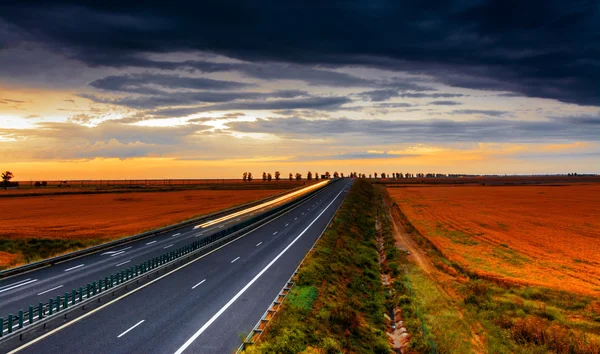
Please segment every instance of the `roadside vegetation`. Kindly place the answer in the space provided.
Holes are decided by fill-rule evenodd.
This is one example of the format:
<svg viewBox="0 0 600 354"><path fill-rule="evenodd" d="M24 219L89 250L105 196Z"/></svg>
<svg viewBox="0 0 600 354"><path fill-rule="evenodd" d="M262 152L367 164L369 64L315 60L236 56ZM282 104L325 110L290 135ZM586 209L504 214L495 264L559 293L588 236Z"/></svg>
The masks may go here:
<svg viewBox="0 0 600 354"><path fill-rule="evenodd" d="M376 227L378 200L375 190L366 180L357 179L329 228L308 256L300 270L295 285L284 303L284 307L275 317L258 343L247 348L245 353L374 353L378 354L391 353L390 345L385 331L386 327L385 314L387 301L381 279L381 270L378 259L376 239L377 234Z"/></svg>
<svg viewBox="0 0 600 354"><path fill-rule="evenodd" d="M595 296L544 287L509 282L504 279L482 276L459 263L445 257L444 252L416 229L413 224L402 212L403 208L395 205L395 216L433 266L434 270L426 273L411 261L407 266L407 277L414 291L414 300L424 315L426 328L430 329L432 339L440 352L532 353L600 354L600 300Z"/></svg>

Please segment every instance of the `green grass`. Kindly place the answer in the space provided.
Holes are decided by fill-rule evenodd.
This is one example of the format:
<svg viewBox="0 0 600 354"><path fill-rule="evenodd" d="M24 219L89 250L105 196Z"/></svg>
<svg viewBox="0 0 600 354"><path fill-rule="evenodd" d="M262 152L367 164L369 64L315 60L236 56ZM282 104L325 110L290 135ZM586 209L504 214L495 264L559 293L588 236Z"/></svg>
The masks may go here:
<svg viewBox="0 0 600 354"><path fill-rule="evenodd" d="M102 240L90 239L92 240L69 240L53 239L31 238L29 239L20 239L16 240L10 239L0 239L0 250L10 253L19 255L20 259L17 259L17 261L28 263L48 258L53 256L99 244L103 242Z"/></svg>

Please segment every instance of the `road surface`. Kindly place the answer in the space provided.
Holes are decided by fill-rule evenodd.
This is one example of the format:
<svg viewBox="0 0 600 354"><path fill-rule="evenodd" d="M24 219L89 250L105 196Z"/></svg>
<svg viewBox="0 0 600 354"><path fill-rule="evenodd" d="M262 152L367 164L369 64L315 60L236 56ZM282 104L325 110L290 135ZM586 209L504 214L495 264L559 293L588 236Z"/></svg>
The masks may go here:
<svg viewBox="0 0 600 354"><path fill-rule="evenodd" d="M342 202L353 181L344 179L326 187L323 191L279 217L210 253L182 266L131 292L113 300L77 319L19 348L14 352L33 353L230 353L235 350L264 313L308 251L324 230Z"/></svg>

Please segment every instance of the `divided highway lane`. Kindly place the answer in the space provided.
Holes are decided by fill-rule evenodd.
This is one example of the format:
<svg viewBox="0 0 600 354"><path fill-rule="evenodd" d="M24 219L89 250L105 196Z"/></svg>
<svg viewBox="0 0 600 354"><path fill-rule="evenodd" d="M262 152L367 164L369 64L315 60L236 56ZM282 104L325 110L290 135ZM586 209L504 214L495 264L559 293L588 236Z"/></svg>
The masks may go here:
<svg viewBox="0 0 600 354"><path fill-rule="evenodd" d="M189 225L164 234L146 238L99 252L74 259L48 267L35 270L21 275L8 278L0 281L0 317L16 313L20 309L27 309L29 305L37 306L39 302L47 302L49 298L63 295L67 292L93 282L151 258L158 256L168 251L206 237L226 227L247 219L290 200L289 198L276 203L261 207L251 207L246 213L238 212L230 214L232 218L221 217L200 225Z"/></svg>
<svg viewBox="0 0 600 354"><path fill-rule="evenodd" d="M320 193L279 217L210 253L178 268L139 288L108 303L76 320L41 337L16 351L24 353L81 353L85 352L140 353L230 353L240 345L239 333L246 334L253 328L305 255L326 227L345 197L351 185L352 180L342 180L327 187Z"/></svg>

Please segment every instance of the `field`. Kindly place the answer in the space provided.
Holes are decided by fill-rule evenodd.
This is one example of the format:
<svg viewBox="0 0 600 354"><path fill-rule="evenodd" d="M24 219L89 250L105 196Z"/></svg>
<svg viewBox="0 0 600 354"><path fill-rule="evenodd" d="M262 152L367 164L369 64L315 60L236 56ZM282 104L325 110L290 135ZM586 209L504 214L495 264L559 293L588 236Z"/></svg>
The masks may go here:
<svg viewBox="0 0 600 354"><path fill-rule="evenodd" d="M206 214L280 193L297 185L289 184L275 189L249 189L152 191L121 193L91 193L7 196L5 193L0 199L4 204L3 212L0 217L0 267L7 267L100 243L178 222L196 216Z"/></svg>
<svg viewBox="0 0 600 354"><path fill-rule="evenodd" d="M436 186L388 188L390 194L416 229L431 242L449 260L472 274L500 283L536 285L588 295L600 295L600 189L600 184L568 184L563 185L505 186Z"/></svg>

